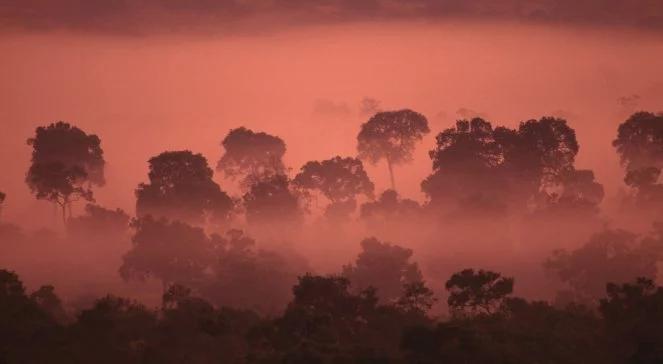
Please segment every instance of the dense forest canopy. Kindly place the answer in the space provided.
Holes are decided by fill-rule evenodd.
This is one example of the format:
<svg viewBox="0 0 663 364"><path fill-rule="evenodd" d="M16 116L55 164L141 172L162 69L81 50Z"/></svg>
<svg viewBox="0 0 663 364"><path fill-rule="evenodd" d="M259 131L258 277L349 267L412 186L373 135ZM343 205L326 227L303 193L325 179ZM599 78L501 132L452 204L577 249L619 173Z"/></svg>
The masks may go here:
<svg viewBox="0 0 663 364"><path fill-rule="evenodd" d="M488 362L633 363L657 363L663 360L663 288L656 284L663 258L662 205L658 194L663 145L663 116L639 111L620 124L613 144L624 166L623 214L636 215L651 226L643 233L613 227L600 207L605 191L591 170L575 168L575 159L581 145L570 122L561 118L546 117L521 122L517 128L498 127L480 117L461 121L437 134L431 156L431 173L420 185L428 198L421 203L400 196L393 188L377 192L361 160L392 165L407 162L428 128L425 116L410 110L377 112L357 135L358 158L337 156L305 163L296 173L284 165L285 142L279 137L241 127L232 130L222 141L225 150L216 169L230 180L240 181L237 195L223 191L205 157L192 151L165 151L147 161L149 183L137 184L135 214L94 204L91 188L104 186L104 164L101 138L62 121L38 128L28 143L34 149L26 183L37 197L62 207L63 234L47 230L31 233L9 222L0 222L1 248L6 256L31 256L27 250L49 243L56 249L77 249L89 258L115 256L103 269L114 269L125 285L157 283L162 299L155 308L136 298L103 294L77 302L59 297L57 287L47 283L29 292L15 271L0 269L0 360L7 363L71 362L204 363L219 361L258 363L331 363L372 362L387 363ZM496 234L515 222L524 233L541 222L570 228L580 219L590 233L581 245L552 244L538 265L558 288L546 288L549 301L523 297L517 291L519 279L481 266L446 271L449 278L441 281L430 264L435 261L416 254L416 248L377 238L396 230L398 239L425 239L445 250L445 243L435 239L467 239L472 234L447 231L474 224L479 233L494 225ZM360 226L363 234L356 257L324 275L284 241L326 231L334 239L352 236L342 231ZM73 216L70 208L79 198L87 202L83 213ZM0 192L0 206L10 197Z"/></svg>
<svg viewBox="0 0 663 364"><path fill-rule="evenodd" d="M595 364L663 364L663 6L661 0L71 0L0 0L0 251L0 364L213 364Z"/></svg>

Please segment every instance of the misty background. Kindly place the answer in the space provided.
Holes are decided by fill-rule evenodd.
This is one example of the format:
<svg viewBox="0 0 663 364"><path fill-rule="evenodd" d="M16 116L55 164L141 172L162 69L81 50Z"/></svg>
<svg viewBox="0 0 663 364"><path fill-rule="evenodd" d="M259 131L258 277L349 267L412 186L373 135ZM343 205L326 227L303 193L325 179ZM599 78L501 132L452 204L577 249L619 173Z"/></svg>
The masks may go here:
<svg viewBox="0 0 663 364"><path fill-rule="evenodd" d="M496 125L515 127L520 121L547 116L564 117L576 132L580 147L576 167L592 169L607 193L602 203L602 223L609 224L624 195L623 171L612 144L618 125L636 110L663 111L663 73L659 71L663 45L657 25L663 11L657 2L616 2L600 7L594 2L542 2L533 7L522 2L457 1L437 2L419 1L406 9L387 1L363 2L311 2L295 11L283 2L191 2L187 3L119 2L107 7L71 0L50 8L50 1L0 2L0 54L0 121L3 127L0 136L0 188L9 195L2 212L3 221L15 223L31 231L61 230L60 218L50 203L33 199L24 181L30 158L30 146L25 143L37 127L62 119L102 138L107 185L94 190L97 204L110 208L120 208L134 215L136 185L147 180L147 160L163 151L190 149L215 163L223 153L220 142L230 129L242 126L276 135L286 141L285 163L294 175L306 161L356 155L356 138L360 125L378 110L414 109L427 116L431 131L417 147L413 162L396 167L396 187L402 197L425 202L419 183L432 171L428 151L433 148L435 135L460 120L481 116ZM538 269L553 247L574 247L584 241L598 226L567 230L561 239L554 224L530 230L517 226L493 234L489 224L478 230L471 224L432 238L430 232L383 231L381 237L415 249L415 258L422 257L424 274L440 278L454 266L506 254L495 266L521 270ZM315 229L293 237L275 237L272 246L299 252L317 271L330 272L353 259L359 249L358 241L374 233L359 225L321 237ZM365 166L378 194L389 187L389 176L384 163ZM216 173L214 177L224 191L239 195L238 185ZM537 287L540 273L523 275L531 294L543 294ZM114 260L102 274L115 274L121 249ZM535 245L526 243L533 236L546 241L534 255ZM33 276L35 285L54 275L43 273ZM83 213L83 204L75 204L74 215Z"/></svg>

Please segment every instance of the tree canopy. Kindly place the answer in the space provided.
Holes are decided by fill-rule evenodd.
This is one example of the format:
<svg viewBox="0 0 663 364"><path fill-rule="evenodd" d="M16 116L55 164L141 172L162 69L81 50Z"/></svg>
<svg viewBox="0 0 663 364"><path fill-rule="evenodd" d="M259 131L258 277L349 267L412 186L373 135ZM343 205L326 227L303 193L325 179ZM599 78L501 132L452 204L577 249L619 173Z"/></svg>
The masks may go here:
<svg viewBox="0 0 663 364"><path fill-rule="evenodd" d="M412 250L387 242L382 242L375 238L367 238L360 242L362 250L353 264L349 264L343 267L343 276L348 278L353 284L353 288L360 291L372 287L377 290L377 295L387 302L395 301L402 297L405 286L417 282L423 282L423 277L417 263L409 261L413 254Z"/></svg>
<svg viewBox="0 0 663 364"><path fill-rule="evenodd" d="M424 136L430 132L427 119L423 115L408 109L378 112L362 125L357 138L357 147L359 158L374 164L383 159L387 162L391 179L391 188L395 189L393 170L394 165L410 162L417 142L421 141Z"/></svg>
<svg viewBox="0 0 663 364"><path fill-rule="evenodd" d="M503 277L500 273L482 270L476 271L472 269L466 269L452 275L445 285L446 289L450 292L448 300L449 308L456 314L492 314L500 307L506 297L513 292L514 278Z"/></svg>
<svg viewBox="0 0 663 364"><path fill-rule="evenodd" d="M285 173L285 167L282 159L286 151L286 147L285 143L281 138L262 132L255 132L244 127L230 130L221 143L225 151L217 165L217 169L225 174L225 176L234 179L241 179L244 186L249 186L257 180L274 175Z"/></svg>
<svg viewBox="0 0 663 364"><path fill-rule="evenodd" d="M103 186L105 182L104 175L105 162L100 139L95 135L89 135L80 129L67 123L61 121L44 127L38 127L33 138L28 139L27 144L33 147L31 162L25 181L37 199L46 199L61 206L63 220L66 220L66 210L72 202L78 199L94 201L91 185Z"/></svg>
<svg viewBox="0 0 663 364"><path fill-rule="evenodd" d="M320 161L313 161L307 162L293 180L293 184L299 188L307 190L315 190L319 191L331 202L326 211L326 216L342 216L353 211L356 204L355 202L358 195L363 195L369 198L373 197L374 186L363 167L362 163L359 159L353 158L342 158L337 156L331 159ZM343 209L346 205L348 208Z"/></svg>
<svg viewBox="0 0 663 364"><path fill-rule="evenodd" d="M194 154L189 151L170 151L159 154L149 160L149 184L141 183L136 190L136 212L138 216L152 215L156 217L164 217L196 224L201 224L208 221L215 222L223 222L230 218L234 205L232 199L219 186L212 178L213 172L208 166L207 161L201 154Z"/></svg>
<svg viewBox="0 0 663 364"><path fill-rule="evenodd" d="M270 177L264 178L250 186L249 190L243 195L243 205L245 210L247 221L252 224L283 225L296 224L302 221L304 210L304 202L301 195L291 187L291 181L286 175L275 175Z"/></svg>

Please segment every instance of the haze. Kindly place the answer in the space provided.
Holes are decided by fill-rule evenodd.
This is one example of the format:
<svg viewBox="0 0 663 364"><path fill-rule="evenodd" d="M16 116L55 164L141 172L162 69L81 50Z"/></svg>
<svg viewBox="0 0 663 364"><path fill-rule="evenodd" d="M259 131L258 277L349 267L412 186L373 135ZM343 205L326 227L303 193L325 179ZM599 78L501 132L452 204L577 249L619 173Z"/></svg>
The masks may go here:
<svg viewBox="0 0 663 364"><path fill-rule="evenodd" d="M106 8L84 6L70 14L32 0L24 6L0 3L0 191L8 195L0 214L0 267L15 271L30 290L53 283L70 318L107 293L124 296L154 307L166 303L165 292L182 284L214 305L247 308L271 318L281 314L290 300L292 282L306 273L334 274L374 286L362 273L362 253L373 252L384 261L399 254L440 299L433 303L428 320L454 316L448 277L464 268L490 269L515 279L518 297L560 304L575 300L595 310L607 284L643 272L660 285L663 232L659 230L661 196L652 193L644 203L645 187L660 188L658 173L651 184L625 184L627 172L638 170L613 146L620 125L641 110L658 123L663 123L663 38L659 22L663 9L653 2L647 10L624 4L622 18L609 11L596 14L568 4L555 7L545 1L531 9L518 0L502 7L478 0L474 8L455 1L444 12L424 0L409 8L387 1L357 2L357 9L343 2L316 2L312 15L277 2L238 3L236 8L198 2L185 8L146 1L140 6L122 5ZM518 200L519 181L506 193L506 210L491 210L491 202L457 198L458 208L441 213L435 196L421 182L445 169L432 170L434 160L444 166L444 149L435 136L446 130L461 130L458 120L483 120L509 128L524 141L521 122L545 124L548 116L573 128L580 149L567 165L573 173L592 170L594 179L580 183L578 195L601 195L581 213L565 205L558 210L509 210ZM83 198L71 205L70 217L54 207L53 200L36 198L30 181L35 131L61 120L101 139L106 184L93 187L95 206L127 212L116 217L122 227L113 235L93 224ZM200 152L214 173L213 180L236 208L223 212L233 217L214 219L208 209L194 217L141 202L141 190L157 183L147 176L154 156L193 161ZM201 258L214 249L254 242L257 274L245 281L211 264L196 273L206 277L214 272L216 281L200 283L200 276L181 281L159 271L158 261L170 253L166 247L152 251L155 267L147 267L139 247L151 230L159 243L182 237L192 246L177 253ZM380 112L413 110L425 117L428 129L415 143L411 162L394 165L395 187L391 184L386 158L373 165L361 156L361 129ZM280 138L287 148L282 161L285 168L234 178L217 163L227 151L221 143L240 127ZM360 159L374 189L336 200L297 179L307 161L328 161L336 156ZM309 207L302 219L282 220L285 202L260 221L250 216L251 186L276 175L303 190ZM380 200L393 186L400 201L413 200L414 215L402 211L377 222L364 215L365 206ZM606 261L619 254L641 257L614 267L582 249L615 243L617 253L606 247ZM501 188L493 173L467 174L459 184ZM336 222L327 212L331 204L352 201L352 213ZM238 294L231 298L209 287L215 284ZM597 263L595 271L576 273L577 269ZM538 203L544 182L527 206ZM221 256L235 269L233 254ZM526 174L503 172L515 181ZM648 161L660 173L662 161ZM188 150L194 154L160 154ZM279 267L265 274L261 267ZM500 153L498 165L509 158ZM587 10L600 5L587 1ZM602 184L602 193L590 189ZM170 223L149 216L170 218Z"/></svg>

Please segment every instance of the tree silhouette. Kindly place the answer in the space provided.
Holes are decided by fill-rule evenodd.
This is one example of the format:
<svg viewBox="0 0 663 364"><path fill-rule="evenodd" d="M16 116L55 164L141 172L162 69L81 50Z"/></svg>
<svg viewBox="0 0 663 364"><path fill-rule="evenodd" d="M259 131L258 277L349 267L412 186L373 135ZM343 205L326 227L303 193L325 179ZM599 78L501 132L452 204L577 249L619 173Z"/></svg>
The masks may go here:
<svg viewBox="0 0 663 364"><path fill-rule="evenodd" d="M620 160L626 171L625 183L637 191L636 200L640 206L648 206L659 207L663 197L663 184L658 183L663 165L663 115L657 115L646 112L637 112L619 126L617 138L612 143L620 156Z"/></svg>
<svg viewBox="0 0 663 364"><path fill-rule="evenodd" d="M407 312L411 312L421 314L426 314L437 300L434 296L434 292L429 288L425 284L423 281L415 281L404 284L404 291L402 296L398 299L397 304L399 307Z"/></svg>
<svg viewBox="0 0 663 364"><path fill-rule="evenodd" d="M230 216L234 206L233 201L212 179L213 171L208 167L207 160L200 154L194 154L189 151L170 151L159 154L149 160L149 184L141 183L136 190L136 211L138 216L152 215L156 217L164 217L194 224L202 224L208 221L219 222L226 221Z"/></svg>
<svg viewBox="0 0 663 364"><path fill-rule="evenodd" d="M301 168L301 172L293 179L293 184L299 188L310 190L318 190L332 203L327 207L326 214L329 217L336 216L341 217L345 216L354 209L356 196L362 194L369 198L373 197L374 186L366 173L360 160L355 158L342 158L338 156L331 159L320 161L312 161L308 162Z"/></svg>
<svg viewBox="0 0 663 364"><path fill-rule="evenodd" d="M207 237L203 230L178 221L170 222L164 219L156 220L150 216L133 220L132 226L135 230L131 250L124 255L120 273L125 280L137 279L142 280L151 277L161 280L164 288L176 283L192 286L198 285L205 277L205 271L213 261L213 255L215 240Z"/></svg>
<svg viewBox="0 0 663 364"><path fill-rule="evenodd" d="M593 235L586 244L573 251L557 250L545 263L545 268L556 275L560 280L568 285L572 297L582 302L595 300L603 296L605 286L608 282L619 283L627 282L634 277L657 277L657 265L663 258L663 232L656 230L652 235L639 240L637 235L624 230L606 230Z"/></svg>
<svg viewBox="0 0 663 364"><path fill-rule="evenodd" d="M382 159L386 160L389 169L391 184L391 189L395 189L393 166L411 161L416 143L422 140L423 136L430 132L427 119L423 115L408 109L395 111L379 112L369 119L366 123L362 124L361 129L357 137L359 158L375 164Z"/></svg>
<svg viewBox="0 0 663 364"><path fill-rule="evenodd" d="M65 323L68 319L67 315L60 299L55 292L55 288L51 285L45 285L30 294L30 299L39 306L39 308L50 315L53 320L60 323Z"/></svg>
<svg viewBox="0 0 663 364"><path fill-rule="evenodd" d="M121 209L112 210L93 204L87 204L85 208L85 214L71 219L67 223L67 229L68 233L79 236L93 236L101 234L105 237L117 238L125 233L129 226L130 217Z"/></svg>
<svg viewBox="0 0 663 364"><path fill-rule="evenodd" d="M224 154L218 162L217 166L217 170L222 171L226 177L233 179L241 178L243 186L247 187L266 177L285 173L285 168L282 159L286 151L286 146L283 140L277 136L273 136L263 132L255 132L244 127L230 130L221 143L225 150Z"/></svg>
<svg viewBox="0 0 663 364"><path fill-rule="evenodd" d="M4 192L0 191L0 216L1 218L3 206L6 199L6 194Z"/></svg>
<svg viewBox="0 0 663 364"><path fill-rule="evenodd" d="M495 139L493 126L488 122L478 117L469 121L465 120L457 121L456 126L445 130L436 136L436 148L428 152L433 162L433 174L426 178L420 185L429 198L431 206L438 208L459 204L466 210L475 206L474 210L484 212L501 211L505 209L504 195L508 193L508 185L504 175L498 170L503 160L500 146Z"/></svg>
<svg viewBox="0 0 663 364"><path fill-rule="evenodd" d="M593 171L589 170L581 170L569 169L559 173L556 180L557 184L541 191L539 198L545 199L543 201L539 201L538 205L539 210L544 212L561 213L565 214L570 212L574 212L582 214L594 214L598 213L600 204L604 196L604 188L600 183L596 182Z"/></svg>
<svg viewBox="0 0 663 364"><path fill-rule="evenodd" d="M401 199L396 191L392 190L385 190L376 201L367 202L360 206L360 217L365 220L373 224L382 223L390 223L406 221L416 217L421 211L421 207L416 201L409 199Z"/></svg>
<svg viewBox="0 0 663 364"><path fill-rule="evenodd" d="M123 363L138 363L147 361L150 356L149 349L146 339L151 337L157 327L157 318L156 313L137 302L129 299L109 295L96 301L93 307L83 310L79 313L77 322L71 327L71 332L75 339L71 349L71 362L86 362L93 361L100 364Z"/></svg>
<svg viewBox="0 0 663 364"><path fill-rule="evenodd" d="M613 141L613 145L620 156L622 164L625 166L627 171L637 170L642 168L655 167L660 169L663 165L663 115L657 115L647 112L638 112L629 117L626 121L619 126L617 138Z"/></svg>
<svg viewBox="0 0 663 364"><path fill-rule="evenodd" d="M435 148L429 154L433 162L433 174L422 182L422 189L429 197L431 206L438 207L457 205L465 211L489 213L493 215L503 212L511 207L525 211L529 202L543 190L560 189L566 182L569 193L573 192L571 181L581 179L585 185L592 184L585 181L590 175L584 172L575 173L573 165L579 147L574 132L563 119L545 117L538 120L530 120L520 123L518 130L501 127L495 128L488 122L479 118L457 121L455 128L450 128L437 135Z"/></svg>
<svg viewBox="0 0 663 364"><path fill-rule="evenodd" d="M201 284L200 293L216 305L238 308L250 308L265 313L278 312L284 308L289 298L287 294L297 279L299 265L295 261L277 253L256 248L256 241L239 230L229 230L223 238L216 238L214 250L214 261L209 268L209 278Z"/></svg>
<svg viewBox="0 0 663 364"><path fill-rule="evenodd" d="M58 351L62 346L62 341L55 338L64 338L64 332L60 328L51 313L44 311L41 300L43 289L39 289L34 295L28 295L22 282L14 272L0 269L0 360L6 363L17 363L62 362Z"/></svg>
<svg viewBox="0 0 663 364"><path fill-rule="evenodd" d="M66 222L66 213L68 207L71 218L71 203L76 200L81 199L93 202L92 185L102 186L105 182L104 177L104 160L99 138L95 135L89 135L80 129L65 122L57 122L45 127L37 127L35 137L27 140L28 145L33 146L31 164L26 177L26 182L37 199L45 199L55 203L61 207L63 221Z"/></svg>
<svg viewBox="0 0 663 364"><path fill-rule="evenodd" d="M447 303L454 314L492 314L500 307L505 298L513 292L513 286L514 282L513 278L507 278L496 272L480 270L476 272L472 269L466 269L458 273L454 273L444 286L450 293Z"/></svg>
<svg viewBox="0 0 663 364"><path fill-rule="evenodd" d="M387 242L382 242L375 238L366 238L361 243L362 250L354 263L343 267L343 276L349 279L355 290L360 291L373 287L377 289L377 295L385 302L394 302L403 296L404 287L410 284L423 281L422 274L417 264L410 261L413 251Z"/></svg>
<svg viewBox="0 0 663 364"><path fill-rule="evenodd" d="M606 327L611 339L609 342L619 362L632 363L658 363L663 361L663 336L659 334L663 323L663 287L656 287L652 279L640 277L634 281L621 284L609 283L606 288L608 297L600 300L600 312L604 319Z"/></svg>
<svg viewBox="0 0 663 364"><path fill-rule="evenodd" d="M286 175L275 175L264 178L250 186L248 192L243 196L243 200L247 221L252 224L273 224L280 225L284 224L288 225L302 222L303 214L301 197L291 187L290 181Z"/></svg>

